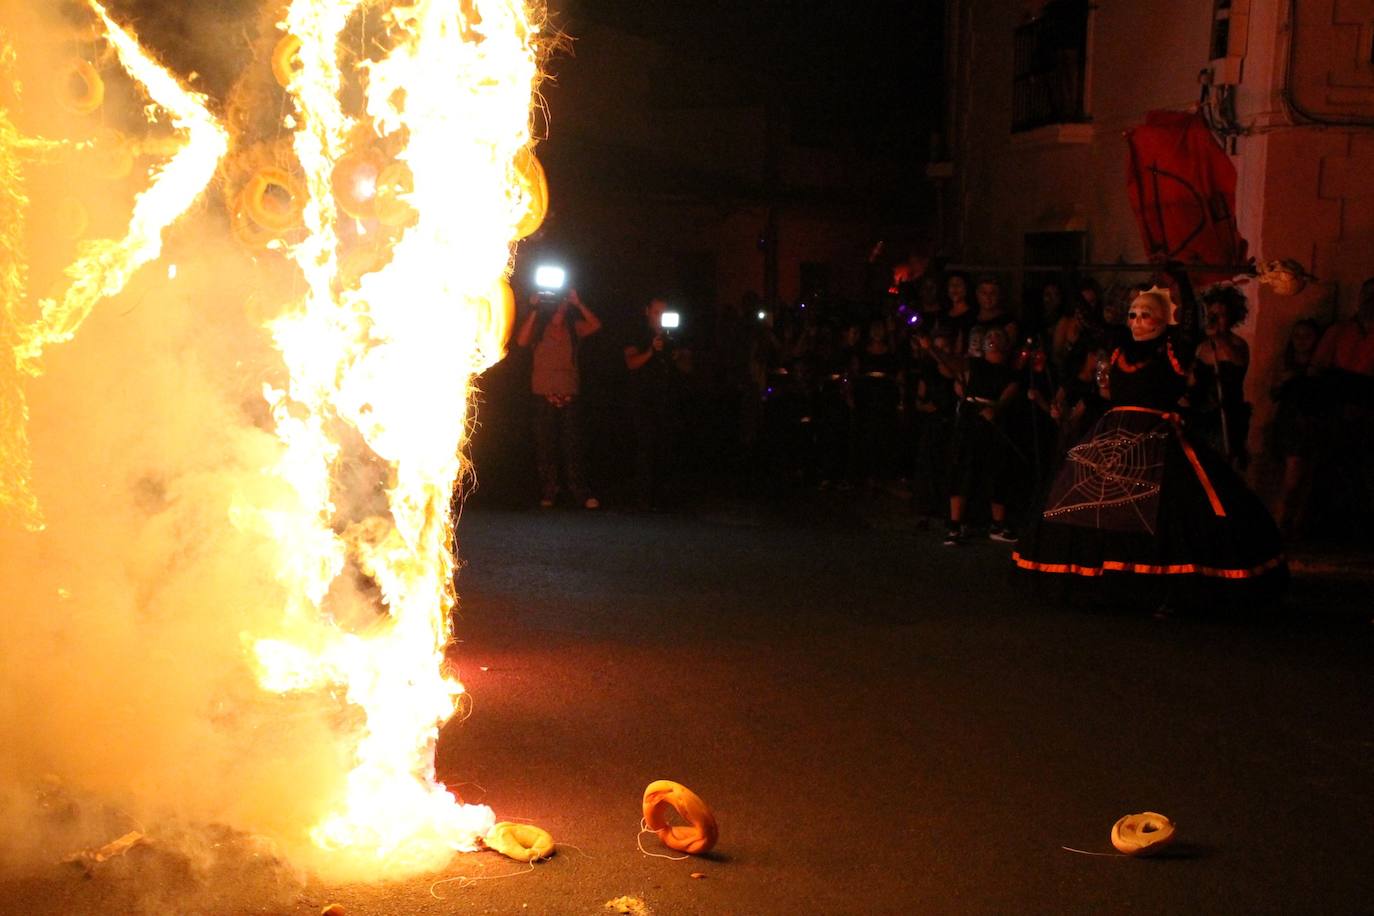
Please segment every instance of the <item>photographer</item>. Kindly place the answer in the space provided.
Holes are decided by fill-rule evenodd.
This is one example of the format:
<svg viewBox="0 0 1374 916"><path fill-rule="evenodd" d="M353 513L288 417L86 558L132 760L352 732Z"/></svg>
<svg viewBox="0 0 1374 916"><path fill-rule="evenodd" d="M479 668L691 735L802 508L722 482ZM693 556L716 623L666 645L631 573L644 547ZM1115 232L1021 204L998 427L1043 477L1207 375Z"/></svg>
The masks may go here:
<svg viewBox="0 0 1374 916"><path fill-rule="evenodd" d="M637 507L642 510L660 509L666 492L677 428L677 392L679 377L690 370L690 354L675 338L677 313L669 311L666 300L655 297L645 309L646 322L633 336L624 350L624 360L630 375L629 396L636 443L636 462L635 466Z"/></svg>
<svg viewBox="0 0 1374 916"><path fill-rule="evenodd" d="M582 470L582 440L579 396L578 343L600 329L602 323L583 303L575 289L569 289L566 296L544 291L531 299L531 309L521 325L516 340L517 346L533 348L531 382L536 457L541 490L540 506L546 508L552 507L559 492L560 451L564 478L575 500L586 509L598 509L600 504L588 489Z"/></svg>

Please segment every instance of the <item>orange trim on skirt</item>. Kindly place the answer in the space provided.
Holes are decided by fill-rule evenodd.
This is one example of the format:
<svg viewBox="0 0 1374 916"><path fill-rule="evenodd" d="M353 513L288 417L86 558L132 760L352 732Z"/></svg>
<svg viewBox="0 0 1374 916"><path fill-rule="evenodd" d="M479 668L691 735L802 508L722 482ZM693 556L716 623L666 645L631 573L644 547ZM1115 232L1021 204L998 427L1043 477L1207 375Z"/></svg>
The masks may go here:
<svg viewBox="0 0 1374 916"><path fill-rule="evenodd" d="M1284 561L1283 555L1279 554L1258 566L1247 569L1229 569L1190 564L1155 565L1108 560L1103 561L1099 566L1087 566L1071 564L1041 563L1023 558L1018 551L1012 553L1012 559L1019 568L1046 573L1071 574L1088 577L1096 577L1108 572L1116 572L1157 575L1198 575L1228 579L1245 579L1258 577L1280 566Z"/></svg>

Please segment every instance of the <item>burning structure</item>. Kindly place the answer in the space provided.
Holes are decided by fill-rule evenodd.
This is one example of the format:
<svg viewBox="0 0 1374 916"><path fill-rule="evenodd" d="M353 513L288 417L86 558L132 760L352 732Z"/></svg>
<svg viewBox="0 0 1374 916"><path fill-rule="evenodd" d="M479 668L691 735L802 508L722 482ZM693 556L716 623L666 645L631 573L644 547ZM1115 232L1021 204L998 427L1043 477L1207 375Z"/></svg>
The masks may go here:
<svg viewBox="0 0 1374 916"><path fill-rule="evenodd" d="M293 860L329 877L373 878L433 869L479 841L494 819L489 808L461 804L433 777L433 743L463 690L440 666L454 602L453 495L463 476L472 377L503 354L514 306L508 280L515 242L538 226L547 199L530 123L546 43L539 13L518 0L293 0L262 10L252 59L220 99L196 91L197 74L163 66L117 12L92 1L36 11L7 8L0 23L0 333L9 359L0 360L0 506L9 627L0 682L0 798L12 810L38 780L56 781L145 820L170 815L268 837ZM51 850L14 848L14 860Z"/></svg>

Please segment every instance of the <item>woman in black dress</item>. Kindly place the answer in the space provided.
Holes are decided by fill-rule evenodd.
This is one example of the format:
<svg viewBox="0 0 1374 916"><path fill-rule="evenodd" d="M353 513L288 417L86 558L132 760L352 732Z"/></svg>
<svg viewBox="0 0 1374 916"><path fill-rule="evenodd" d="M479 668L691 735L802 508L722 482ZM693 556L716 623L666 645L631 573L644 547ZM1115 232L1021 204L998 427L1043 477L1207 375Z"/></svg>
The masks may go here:
<svg viewBox="0 0 1374 916"><path fill-rule="evenodd" d="M1111 355L1105 393L1110 407L1082 441L1070 449L1040 513L1012 556L1019 567L1041 573L1095 577L1112 574L1209 580L1262 582L1266 591L1287 581L1279 531L1262 503L1219 455L1189 437L1178 410L1188 384L1188 363L1196 348L1183 329L1171 326L1175 310L1167 289L1156 287L1135 296L1128 313L1129 340ZM1192 317L1192 293L1185 276L1178 278L1186 316Z"/></svg>

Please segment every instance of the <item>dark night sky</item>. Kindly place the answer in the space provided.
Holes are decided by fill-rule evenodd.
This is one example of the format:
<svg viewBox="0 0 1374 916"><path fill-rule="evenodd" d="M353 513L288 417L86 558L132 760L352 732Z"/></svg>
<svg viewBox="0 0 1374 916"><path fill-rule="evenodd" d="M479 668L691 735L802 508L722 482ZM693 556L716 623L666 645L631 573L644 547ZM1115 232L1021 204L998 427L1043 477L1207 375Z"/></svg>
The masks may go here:
<svg viewBox="0 0 1374 916"><path fill-rule="evenodd" d="M861 145L887 147L912 142L911 125L938 128L941 105L941 34L943 26L943 0L875 0L844 3L834 0L731 2L727 0L566 0L554 18L575 33L579 20L587 20L659 41L711 63L721 78L715 85L717 103L757 101L771 93L780 96L795 117L849 131Z"/></svg>
<svg viewBox="0 0 1374 916"><path fill-rule="evenodd" d="M679 91L696 93L693 101L708 105L758 104L771 97L782 100L798 122L820 124L846 134L860 146L922 156L920 127L938 127L940 107L942 0L791 0L552 0L553 23L575 36L586 24L609 27L654 40L706 63L714 78L709 85L679 86ZM218 97L246 63L247 40L263 4L257 0L108 0L114 15L131 24L178 69L195 69L202 75L202 86ZM554 72L578 65L573 57L553 61Z"/></svg>

